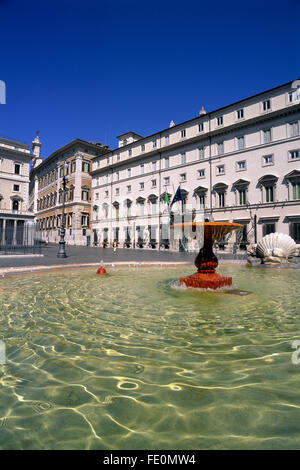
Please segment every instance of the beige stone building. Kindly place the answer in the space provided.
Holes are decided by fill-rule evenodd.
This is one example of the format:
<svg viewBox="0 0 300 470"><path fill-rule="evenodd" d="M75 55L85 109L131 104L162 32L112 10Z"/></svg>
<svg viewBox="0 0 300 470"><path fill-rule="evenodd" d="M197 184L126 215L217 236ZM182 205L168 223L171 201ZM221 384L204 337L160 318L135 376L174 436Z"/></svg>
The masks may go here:
<svg viewBox="0 0 300 470"><path fill-rule="evenodd" d="M59 230L62 223L63 191L63 176L67 177L67 186L65 194L65 225L66 231L65 240L67 244L78 245L89 245L91 237L91 227L90 223L91 213L91 179L90 172L91 158L106 152L108 148L99 143L91 143L80 139L76 139L52 153L49 157L43 160L40 154L40 144L38 136L33 143L33 160L30 175L30 209L36 214L36 221L43 241L58 243L60 238Z"/></svg>
<svg viewBox="0 0 300 470"><path fill-rule="evenodd" d="M26 230L25 227L33 223L34 215L29 209L29 172L31 156L29 146L25 144L6 139L0 138L0 245L23 245Z"/></svg>
<svg viewBox="0 0 300 470"><path fill-rule="evenodd" d="M210 112L202 109L197 117L176 125L172 120L169 127L146 137L130 132L118 136L119 146L105 155L92 156L92 219L93 241L98 243L117 241L122 245L158 248L170 238L166 228L170 219L165 210L164 198L166 193L170 201L179 185L181 190L185 212L191 219L196 220L204 213L204 217L219 221L240 223L245 227L237 240L238 248L245 249L247 244L260 239L266 234L277 231L289 234L300 244L300 81L296 80ZM173 207L173 216L182 208L176 203Z"/></svg>

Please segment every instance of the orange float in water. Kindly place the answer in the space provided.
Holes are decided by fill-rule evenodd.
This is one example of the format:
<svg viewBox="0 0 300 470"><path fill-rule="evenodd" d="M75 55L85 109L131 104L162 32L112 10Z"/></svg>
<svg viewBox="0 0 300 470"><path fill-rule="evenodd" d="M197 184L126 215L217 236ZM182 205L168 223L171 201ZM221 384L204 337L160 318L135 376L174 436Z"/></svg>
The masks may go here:
<svg viewBox="0 0 300 470"><path fill-rule="evenodd" d="M212 222L204 222L200 223L192 222L194 223L175 224L171 227L186 227L195 228L199 226L203 227L204 243L195 260L195 265L197 268L197 273L187 277L180 278L180 285L185 285L189 287L208 289L216 290L223 287L232 285L232 277L224 277L214 272L218 264L217 258L213 252L213 245L214 241L222 238L233 230L244 228L243 225L234 223Z"/></svg>

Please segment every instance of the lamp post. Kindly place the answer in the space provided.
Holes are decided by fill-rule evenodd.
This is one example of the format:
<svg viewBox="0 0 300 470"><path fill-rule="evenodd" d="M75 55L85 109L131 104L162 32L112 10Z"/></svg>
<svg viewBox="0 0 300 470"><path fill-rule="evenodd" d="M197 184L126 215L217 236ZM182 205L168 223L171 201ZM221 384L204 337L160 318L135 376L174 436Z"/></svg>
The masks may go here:
<svg viewBox="0 0 300 470"><path fill-rule="evenodd" d="M65 170L68 166L68 165L65 161L65 163L61 168L65 169L64 170L63 179L63 192L62 197L63 195L62 206L62 221L60 229L60 233L59 250L57 254L58 259L59 258L66 258L67 256L65 249L65 239L64 241L65 233L65 199L66 185L68 181L67 177L65 175Z"/></svg>

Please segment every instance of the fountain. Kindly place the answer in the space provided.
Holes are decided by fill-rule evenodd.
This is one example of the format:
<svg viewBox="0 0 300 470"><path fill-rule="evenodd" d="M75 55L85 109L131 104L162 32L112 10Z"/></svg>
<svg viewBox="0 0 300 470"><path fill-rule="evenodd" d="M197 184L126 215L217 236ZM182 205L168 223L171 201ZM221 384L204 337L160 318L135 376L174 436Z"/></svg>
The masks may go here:
<svg viewBox="0 0 300 470"><path fill-rule="evenodd" d="M215 270L218 265L218 260L213 251L213 242L224 237L232 231L243 228L243 225L235 223L215 222L191 222L193 223L174 224L172 227L190 228L203 227L203 246L200 250L195 260L195 265L198 271L194 274L190 276L180 278L180 285L197 288L210 289L214 290L232 285L232 278L222 276L215 272Z"/></svg>

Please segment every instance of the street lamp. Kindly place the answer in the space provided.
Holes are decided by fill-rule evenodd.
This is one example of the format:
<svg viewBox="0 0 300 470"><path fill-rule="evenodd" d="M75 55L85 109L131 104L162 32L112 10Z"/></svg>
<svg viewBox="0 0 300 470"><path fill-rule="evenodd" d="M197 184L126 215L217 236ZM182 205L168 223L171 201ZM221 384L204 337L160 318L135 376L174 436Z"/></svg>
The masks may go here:
<svg viewBox="0 0 300 470"><path fill-rule="evenodd" d="M59 258L66 258L67 256L66 252L65 251L65 239L64 241L65 233L65 201L66 185L68 181L67 177L65 175L65 169L67 169L69 165L65 162L63 166L60 168L63 168L63 191L62 198L63 196L62 205L62 221L60 229L60 233L59 250L57 254L58 259Z"/></svg>

